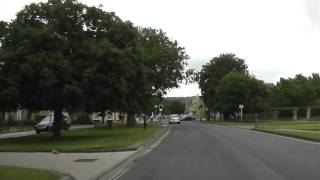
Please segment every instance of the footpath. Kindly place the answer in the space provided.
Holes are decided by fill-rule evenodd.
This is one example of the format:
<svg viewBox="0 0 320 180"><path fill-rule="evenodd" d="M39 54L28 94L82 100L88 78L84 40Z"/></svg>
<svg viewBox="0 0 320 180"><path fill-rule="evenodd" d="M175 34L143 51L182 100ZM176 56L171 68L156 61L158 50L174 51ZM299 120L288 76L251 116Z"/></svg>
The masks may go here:
<svg viewBox="0 0 320 180"><path fill-rule="evenodd" d="M114 152L90 153L60 153L56 154L52 153L24 153L4 152L0 152L0 165L6 165L13 166L26 167L40 169L44 169L63 173L67 175L63 178L64 180L73 179L81 180L110 179L116 179L111 177L116 177L123 168L123 167L128 165L130 160L133 158L138 158L148 153L160 143L168 134L170 130L168 127L166 130L156 136L149 139L137 150L132 151Z"/></svg>

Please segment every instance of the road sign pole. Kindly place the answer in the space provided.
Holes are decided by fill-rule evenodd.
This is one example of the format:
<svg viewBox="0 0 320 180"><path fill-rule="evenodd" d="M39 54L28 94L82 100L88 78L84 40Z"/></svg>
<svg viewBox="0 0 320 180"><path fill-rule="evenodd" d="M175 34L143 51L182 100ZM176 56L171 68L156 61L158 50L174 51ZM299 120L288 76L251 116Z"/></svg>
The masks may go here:
<svg viewBox="0 0 320 180"><path fill-rule="evenodd" d="M240 114L242 124L243 122L243 111L244 105L243 104L239 104Z"/></svg>

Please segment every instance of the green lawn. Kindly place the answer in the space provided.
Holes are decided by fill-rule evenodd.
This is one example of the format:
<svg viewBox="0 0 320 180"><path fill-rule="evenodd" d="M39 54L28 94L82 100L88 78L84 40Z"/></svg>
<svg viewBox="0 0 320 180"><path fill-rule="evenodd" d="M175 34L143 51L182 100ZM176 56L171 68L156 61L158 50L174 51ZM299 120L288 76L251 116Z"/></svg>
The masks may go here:
<svg viewBox="0 0 320 180"><path fill-rule="evenodd" d="M53 148L61 152L95 152L102 151L123 150L136 149L138 145L142 144L145 140L159 132L165 128L158 126L154 125L150 125L148 129L144 130L140 125L136 127L130 128L125 126L117 125L111 129L103 128L96 128L84 129L68 131L63 131L62 138L60 141L53 141L51 138L51 133L46 133L42 134L23 137L0 140L0 151L30 152L38 152L36 151L45 152L52 151Z"/></svg>
<svg viewBox="0 0 320 180"><path fill-rule="evenodd" d="M61 178L62 178L62 176L54 172L49 171L45 170L39 170L35 169L18 167L6 166L0 166L0 179L3 180L57 180Z"/></svg>
<svg viewBox="0 0 320 180"><path fill-rule="evenodd" d="M259 122L259 126L256 130L287 136L316 141L320 141L320 121L310 121L300 120L290 121L286 120L288 121L261 121ZM239 127L250 127L254 130L254 123L244 123L225 121L216 122L211 122L214 124L227 125Z"/></svg>

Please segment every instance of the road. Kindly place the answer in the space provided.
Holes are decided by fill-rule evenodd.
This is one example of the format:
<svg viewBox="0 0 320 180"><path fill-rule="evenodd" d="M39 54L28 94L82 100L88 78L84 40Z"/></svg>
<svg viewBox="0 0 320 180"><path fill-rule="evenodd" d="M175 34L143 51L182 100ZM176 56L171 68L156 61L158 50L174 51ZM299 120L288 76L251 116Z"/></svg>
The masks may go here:
<svg viewBox="0 0 320 180"><path fill-rule="evenodd" d="M134 166L119 178L122 180L184 180L205 179L230 180L234 179L239 180L281 180L285 179L292 180L302 180L300 179L316 180L320 180L320 144L273 135L237 128L224 126L204 124L196 122L183 122L179 125L172 125L170 134L160 145L144 158L138 159Z"/></svg>
<svg viewBox="0 0 320 180"><path fill-rule="evenodd" d="M33 135L35 134L35 131L23 131L25 132L20 132L10 133L0 134L0 139L5 139L10 138L21 137ZM73 130L77 129L88 128L93 127L93 125L71 125L70 129ZM45 133L44 131L43 133Z"/></svg>

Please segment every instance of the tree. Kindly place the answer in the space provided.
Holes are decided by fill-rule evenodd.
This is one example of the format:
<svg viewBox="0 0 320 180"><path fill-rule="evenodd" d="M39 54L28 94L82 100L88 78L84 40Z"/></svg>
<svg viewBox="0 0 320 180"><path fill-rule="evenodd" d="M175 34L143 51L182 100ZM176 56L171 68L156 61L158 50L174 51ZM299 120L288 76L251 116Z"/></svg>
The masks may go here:
<svg viewBox="0 0 320 180"><path fill-rule="evenodd" d="M7 25L0 27L6 27L4 32L0 57L5 64L3 68L3 79L12 80L10 88L17 91L17 98L10 98L10 102L33 111L40 110L54 110L55 118L53 129L53 137L60 137L60 130L63 110L72 111L78 109L85 109L89 112L98 111L102 112L106 109L117 110L121 112L128 112L129 116L128 124L134 124L133 114L140 111L147 111L153 96L162 97L169 88L177 87L179 82L185 77L184 67L188 57L183 49L176 41L172 41L161 31L134 27L132 23L123 21L112 13L105 12L101 9L84 5L75 0L50 0L45 3L34 3L27 6L17 14L17 18Z"/></svg>
<svg viewBox="0 0 320 180"><path fill-rule="evenodd" d="M164 113L167 114L183 114L185 111L185 104L183 102L176 100L165 100L163 106L164 104Z"/></svg>
<svg viewBox="0 0 320 180"><path fill-rule="evenodd" d="M249 113L257 113L265 110L268 106L266 99L269 95L267 86L265 85L263 81L258 80L251 76L235 72L231 72L223 77L215 91L217 95L215 108L227 115L231 115L235 112L238 112L238 108L239 104L244 104L245 107L244 112Z"/></svg>
<svg viewBox="0 0 320 180"><path fill-rule="evenodd" d="M105 110L122 111L125 103L125 96L127 93L128 79L135 74L136 70L134 63L135 59L133 59L134 55L133 49L138 34L136 28L129 22L124 22L113 13L107 13L100 9L91 6L87 11L85 18L87 22L91 22L86 25L91 38L90 45L86 51L86 55L90 60L91 67L84 72L84 84L83 82L86 97L85 108L87 112L100 112L104 122ZM112 121L107 121L109 126L112 127Z"/></svg>
<svg viewBox="0 0 320 180"><path fill-rule="evenodd" d="M304 106L308 105L311 101L317 98L317 94L319 93L319 84L317 75L315 74L308 78L300 74L298 74L294 78L290 78L286 79L282 78L280 80L277 84L273 89L273 106L279 107L298 106Z"/></svg>
<svg viewBox="0 0 320 180"><path fill-rule="evenodd" d="M210 111L215 110L215 101L217 97L216 94L216 88L219 84L223 77L231 72L237 72L246 75L248 74L247 66L244 60L237 57L233 54L222 54L219 56L214 58L208 63L202 67L202 69L199 74L199 86L201 90L203 97L205 103L209 110Z"/></svg>
<svg viewBox="0 0 320 180"><path fill-rule="evenodd" d="M18 13L17 17L13 22L9 24L8 33L5 34L2 46L1 55L5 61L5 65L3 69L6 75L6 80L10 77L16 80L17 89L19 89L17 101L22 107L33 110L54 110L53 136L57 138L61 135L60 129L63 109L70 110L90 107L89 110L103 109L116 107L116 102L125 95L127 82L125 78L129 77L132 71L126 71L133 69L134 73L136 67L130 67L131 61L130 57L132 53L130 44L137 34L130 23L122 21L112 13L108 13L94 7L88 7L74 0L50 0L45 3L34 3L26 7Z"/></svg>
<svg viewBox="0 0 320 180"><path fill-rule="evenodd" d="M137 40L135 65L137 68L137 72L130 78L130 82L135 82L128 84L128 95L126 99L127 105L127 109L130 111L128 125L134 125L133 114L140 111L144 111L145 112L150 105L150 101L154 96L163 97L168 89L178 87L179 82L182 82L187 72L185 69L187 59L189 58L184 49L178 45L177 41L171 41L162 30L157 30L149 28L139 28L139 35Z"/></svg>

